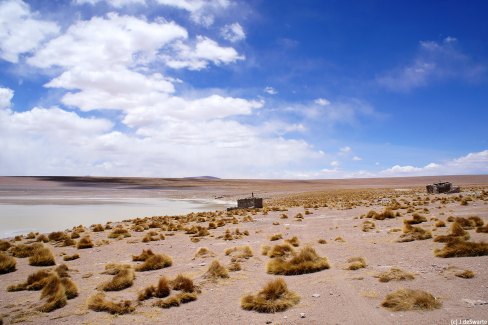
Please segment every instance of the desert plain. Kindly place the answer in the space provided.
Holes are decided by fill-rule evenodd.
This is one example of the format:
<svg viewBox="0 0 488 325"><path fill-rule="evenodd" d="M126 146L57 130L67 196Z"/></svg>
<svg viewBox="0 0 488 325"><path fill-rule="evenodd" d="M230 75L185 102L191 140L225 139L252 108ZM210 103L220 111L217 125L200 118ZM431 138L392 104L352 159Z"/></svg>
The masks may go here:
<svg viewBox="0 0 488 325"><path fill-rule="evenodd" d="M216 210L176 216L147 216L98 224L85 224L61 231L57 229L47 233L32 233L0 240L0 313L3 324L23 323L38 324L356 324L460 324L464 320L488 322L488 175L336 180L224 180L203 178L171 179L115 178L0 177L1 201L19 200L19 190L27 202L31 194L39 196L62 192L64 198L105 196L162 197L185 199L222 199L230 201L253 194L264 199L264 207L259 209ZM425 185L439 180L452 182L462 188L459 194L426 194ZM287 287L274 292L263 292L263 287L281 278Z"/></svg>

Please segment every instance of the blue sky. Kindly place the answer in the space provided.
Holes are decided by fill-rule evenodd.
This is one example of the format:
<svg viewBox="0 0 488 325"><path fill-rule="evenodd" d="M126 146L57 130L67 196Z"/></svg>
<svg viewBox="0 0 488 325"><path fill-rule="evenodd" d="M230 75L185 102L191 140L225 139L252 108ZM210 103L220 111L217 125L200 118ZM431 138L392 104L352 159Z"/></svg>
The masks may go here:
<svg viewBox="0 0 488 325"><path fill-rule="evenodd" d="M488 9L486 1L360 1L111 0L34 1L6 0L0 2L0 175L99 175L177 177L211 175L228 178L341 178L488 173L488 22L484 16Z"/></svg>

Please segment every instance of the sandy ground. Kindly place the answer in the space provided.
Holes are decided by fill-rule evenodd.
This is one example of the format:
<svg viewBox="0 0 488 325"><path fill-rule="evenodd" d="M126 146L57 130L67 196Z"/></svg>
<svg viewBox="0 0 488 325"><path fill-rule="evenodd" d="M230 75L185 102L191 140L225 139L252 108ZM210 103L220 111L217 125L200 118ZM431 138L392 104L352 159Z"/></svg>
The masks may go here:
<svg viewBox="0 0 488 325"><path fill-rule="evenodd" d="M17 258L17 271L0 275L0 311L4 323L29 322L36 324L153 324L158 323L181 324L449 324L456 319L488 320L488 304L472 305L463 299L488 301L488 256L452 258L434 257L433 250L444 246L431 239L401 243L396 242L402 232L388 232L394 228L402 228L404 219L411 219L412 213L400 209L402 216L394 219L374 220L377 228L369 232L361 231L363 220L358 218L371 210L382 212L390 200L381 198L394 196L412 201L415 197L427 198L422 190L411 192L402 190L422 185L433 180L437 182L436 178L423 178L375 180L317 181L243 181L185 180L175 185L176 181L148 181L141 185L117 182L82 186L78 183L20 178L1 178L0 188L4 200L9 188L31 184L33 192L40 189L70 193L76 188L87 195L96 195L97 191L137 191L137 186L156 191L174 190L171 195L188 196L199 195L236 197L251 191L269 198L281 198L292 193L326 191L318 196L329 197L361 193L371 193L371 200L362 202L353 208L345 208L339 204L307 209L313 214L306 214L301 222L294 218L295 214L305 212L304 206L288 207L287 211L271 211L265 215L261 210L252 216L254 222L242 222L243 216L238 216L239 224L229 224L210 231L210 235L194 243L184 231L170 232L165 230L166 239L147 243L140 241L146 232L131 231L132 236L121 240L110 239L109 244L81 250L71 247L56 247L51 243L45 244L55 253L57 265L63 263L61 255L79 253L81 258L64 263L71 269L70 274L79 289L79 297L68 301L67 305L50 313L42 313L34 310L41 304L39 291L6 292L7 286L25 281L29 274L48 267L29 266L27 258ZM101 273L108 262L139 264L130 258L149 248L155 252L170 255L173 259L173 266L164 269L137 273L134 284L125 290L107 293L108 299L128 299L137 304L137 294L148 285L155 284L162 275L172 278L181 273L190 276L202 291L197 300L174 308L164 309L152 306L154 299L138 304L134 313L116 316L103 312L95 312L87 308L87 299L98 292L97 287L112 276ZM269 258L261 254L261 246L279 244L282 240L270 242L269 237L280 232L284 239L298 236L301 248L309 243L320 255L328 258L331 268L315 273L284 277L290 290L294 291L302 298L297 305L283 312L268 314L246 311L240 307L240 298L246 293L257 293L268 280L278 277L265 272ZM460 177L449 178L464 187L461 195L473 197L469 204L463 206L457 201L416 204L415 209L427 208L426 216L428 221L418 225L436 235L448 233L448 227L436 229L430 219L435 217L445 221L449 216L464 217L476 215L488 223L488 206L486 201L474 198L477 192L488 189L488 176ZM442 301L442 308L431 311L415 311L393 312L380 305L387 294L402 287L427 291ZM227 248L249 244L255 255L242 263L242 271L230 272L230 278L213 282L205 279L204 275L213 258L228 266L231 258L224 253ZM415 275L415 280L411 281L381 283L373 276L392 267L398 267ZM368 263L366 268L353 271L346 269L348 257L364 257ZM249 235L228 242L219 237L228 229L232 230L248 231ZM217 255L212 258L193 258L198 247L207 247ZM465 279L454 276L455 270L473 270L475 278ZM108 231L96 233L86 229L93 241L107 240ZM487 241L487 234L469 230L471 241ZM286 200L276 201L268 200L269 205L285 205ZM327 244L319 244L318 239L325 239ZM284 213L288 215L288 219L279 218ZM342 237L344 242L336 241L336 237ZM457 195L437 195L442 198ZM479 184L472 188L466 184ZM347 188L355 190L343 192Z"/></svg>

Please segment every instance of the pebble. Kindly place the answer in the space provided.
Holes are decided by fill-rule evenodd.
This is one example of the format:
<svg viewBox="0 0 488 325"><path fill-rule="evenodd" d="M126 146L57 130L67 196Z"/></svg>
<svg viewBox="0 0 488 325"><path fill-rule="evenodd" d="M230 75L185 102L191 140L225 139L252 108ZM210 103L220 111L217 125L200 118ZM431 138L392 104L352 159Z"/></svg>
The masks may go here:
<svg viewBox="0 0 488 325"><path fill-rule="evenodd" d="M305 318L305 313L300 313L300 318Z"/></svg>
<svg viewBox="0 0 488 325"><path fill-rule="evenodd" d="M487 305L488 303L488 301L478 300L466 299L462 299L463 302L465 302L471 306L482 305Z"/></svg>
<svg viewBox="0 0 488 325"><path fill-rule="evenodd" d="M201 266L205 266L207 264L205 263L201 263L197 265Z"/></svg>
<svg viewBox="0 0 488 325"><path fill-rule="evenodd" d="M320 294L315 293L317 294L312 294L312 297L316 298L320 297Z"/></svg>
<svg viewBox="0 0 488 325"><path fill-rule="evenodd" d="M270 320L266 321L266 324L271 324L272 322L273 321L268 321Z"/></svg>

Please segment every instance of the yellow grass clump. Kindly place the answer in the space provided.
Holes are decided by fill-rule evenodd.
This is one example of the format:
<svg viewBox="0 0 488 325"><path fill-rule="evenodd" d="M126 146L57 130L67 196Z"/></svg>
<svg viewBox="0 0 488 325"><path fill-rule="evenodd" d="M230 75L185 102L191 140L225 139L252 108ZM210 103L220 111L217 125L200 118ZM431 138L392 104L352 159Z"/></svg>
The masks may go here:
<svg viewBox="0 0 488 325"><path fill-rule="evenodd" d="M415 227L405 222L403 230L403 233L397 241L398 242L409 242L417 240L424 240L432 238L432 234L431 232L420 227Z"/></svg>
<svg viewBox="0 0 488 325"><path fill-rule="evenodd" d="M41 292L41 299L45 299L45 303L40 307L39 306L39 311L46 312L50 312L56 309L64 307L67 303L67 299L65 291L65 288L61 282L61 280L57 274L51 274L48 278L46 285L43 288Z"/></svg>
<svg viewBox="0 0 488 325"><path fill-rule="evenodd" d="M76 253L77 254L69 255L65 255L63 258L64 261L70 261L75 260L81 257L80 256L80 255Z"/></svg>
<svg viewBox="0 0 488 325"><path fill-rule="evenodd" d="M219 263L219 261L215 260L210 264L210 265L205 275L206 278L214 279L224 278L228 278L229 276L227 268Z"/></svg>
<svg viewBox="0 0 488 325"><path fill-rule="evenodd" d="M4 240L0 240L0 251L6 251L12 246L9 241Z"/></svg>
<svg viewBox="0 0 488 325"><path fill-rule="evenodd" d="M235 261L240 261L244 259L248 259L253 256L253 252L251 247L247 245L245 246L239 246L230 248L225 250L225 254L228 255L232 255L232 260ZM236 253L238 254L233 254Z"/></svg>
<svg viewBox="0 0 488 325"><path fill-rule="evenodd" d="M142 253L139 255L132 255L132 260L135 261L144 261L151 256L155 255L152 251L151 249L145 250L143 249Z"/></svg>
<svg viewBox="0 0 488 325"><path fill-rule="evenodd" d="M172 258L169 256L162 254L154 254L146 258L145 261L140 265L136 266L136 271L141 272L161 269L172 265Z"/></svg>
<svg viewBox="0 0 488 325"><path fill-rule="evenodd" d="M389 270L381 273L374 277L379 278L379 281L382 282L397 281L412 280L415 278L413 274L409 273L398 268L393 267Z"/></svg>
<svg viewBox="0 0 488 325"><path fill-rule="evenodd" d="M202 258L211 257L215 256L215 253L214 253L207 248L205 247L200 247L196 252L194 256L194 260L196 258Z"/></svg>
<svg viewBox="0 0 488 325"><path fill-rule="evenodd" d="M229 271L234 272L242 270L241 264L239 262L235 261L236 262L231 262L228 268Z"/></svg>
<svg viewBox="0 0 488 325"><path fill-rule="evenodd" d="M169 284L169 282L167 278L163 276L159 280L158 284L156 287L152 285L146 288L141 292L140 292L138 296L138 300L141 301L149 299L153 297L162 298L169 296L171 291Z"/></svg>
<svg viewBox="0 0 488 325"><path fill-rule="evenodd" d="M128 300L117 302L110 301L105 299L105 294L99 293L88 299L87 303L89 309L99 312L103 311L111 314L115 314L119 315L124 314L131 313L136 309L132 304L132 302Z"/></svg>
<svg viewBox="0 0 488 325"><path fill-rule="evenodd" d="M13 272L16 270L16 259L2 252L0 252L0 274L4 274L8 273Z"/></svg>
<svg viewBox="0 0 488 325"><path fill-rule="evenodd" d="M295 247L298 247L300 244L299 240L297 236L292 236L294 237L285 240L285 242L290 244L291 245Z"/></svg>
<svg viewBox="0 0 488 325"><path fill-rule="evenodd" d="M364 221L362 225L362 231L364 232L368 232L376 227L374 222L367 220L368 221Z"/></svg>
<svg viewBox="0 0 488 325"><path fill-rule="evenodd" d="M197 300L197 294L195 293L181 292L174 296L172 296L168 298L160 300L153 305L155 306L167 309L167 308L176 307L180 306L182 304Z"/></svg>
<svg viewBox="0 0 488 325"><path fill-rule="evenodd" d="M405 289L400 289L392 293L388 294L382 304L382 306L394 311L422 310L431 310L440 308L442 306L441 302L432 295L424 291L419 290Z"/></svg>
<svg viewBox="0 0 488 325"><path fill-rule="evenodd" d="M447 242L442 249L436 249L434 252L435 256L440 257L446 258L457 257L470 257L483 256L488 255L488 244L484 242L471 242L460 240L452 240L454 241Z"/></svg>
<svg viewBox="0 0 488 325"><path fill-rule="evenodd" d="M277 245L274 246L267 251L266 255L271 258L278 257L287 257L295 253L295 252L292 246L286 243L285 244Z"/></svg>
<svg viewBox="0 0 488 325"><path fill-rule="evenodd" d="M468 279L472 278L476 275L475 274L473 271L469 270L465 270L455 273L455 276L458 277Z"/></svg>
<svg viewBox="0 0 488 325"><path fill-rule="evenodd" d="M106 229L100 224L95 224L91 226L93 232L102 232Z"/></svg>
<svg viewBox="0 0 488 325"><path fill-rule="evenodd" d="M90 236L84 236L78 241L77 246L78 249L83 249L92 248L94 245L92 241L91 240Z"/></svg>
<svg viewBox="0 0 488 325"><path fill-rule="evenodd" d="M49 248L45 247L40 247L42 248L35 249L32 254L29 258L29 265L36 266L48 266L55 265L55 259L53 254Z"/></svg>
<svg viewBox="0 0 488 325"><path fill-rule="evenodd" d="M362 257L352 257L347 260L348 263L350 263L348 267L346 268L349 270L357 270L361 268L365 268L367 265L365 259Z"/></svg>
<svg viewBox="0 0 488 325"><path fill-rule="evenodd" d="M184 275L180 274L178 274L176 278L170 281L171 288L174 290L181 291L188 293L198 292L197 288L193 282L190 278Z"/></svg>
<svg viewBox="0 0 488 325"><path fill-rule="evenodd" d="M122 227L116 227L109 233L108 238L120 238L131 237L131 235L128 230Z"/></svg>
<svg viewBox="0 0 488 325"><path fill-rule="evenodd" d="M427 222L427 218L424 216L418 215L420 214L415 213L414 215L413 213L412 219L408 220L404 220L404 223L407 224L417 224L425 222Z"/></svg>
<svg viewBox="0 0 488 325"><path fill-rule="evenodd" d="M470 234L465 230L464 231L463 227L456 221L451 224L450 231L450 233L446 235L440 235L435 237L434 240L436 242L449 242L459 240L467 240L470 238Z"/></svg>
<svg viewBox="0 0 488 325"><path fill-rule="evenodd" d="M14 245L10 247L9 251L12 255L13 256L19 258L23 258L30 257L34 252L36 250L42 247L44 247L42 243L34 243L29 245L23 244Z"/></svg>
<svg viewBox="0 0 488 325"><path fill-rule="evenodd" d="M300 297L295 292L288 290L287 283L281 278L268 282L261 291L254 295L247 295L241 298L241 307L246 310L252 310L263 313L272 313L284 311L295 305L300 301Z"/></svg>
<svg viewBox="0 0 488 325"><path fill-rule="evenodd" d="M283 238L282 234L275 234L270 237L270 241L274 241L279 240Z"/></svg>
<svg viewBox="0 0 488 325"><path fill-rule="evenodd" d="M119 291L127 288L132 286L135 278L135 274L134 271L130 265L118 264L109 264L105 266L106 271L103 273L113 275L115 276L109 281L103 283L98 287L104 291Z"/></svg>
<svg viewBox="0 0 488 325"><path fill-rule="evenodd" d="M313 248L309 246L305 246L299 253L294 253L287 259L280 257L271 258L267 265L267 272L271 274L282 275L296 275L321 271L330 267L328 263L327 258L319 256Z"/></svg>

